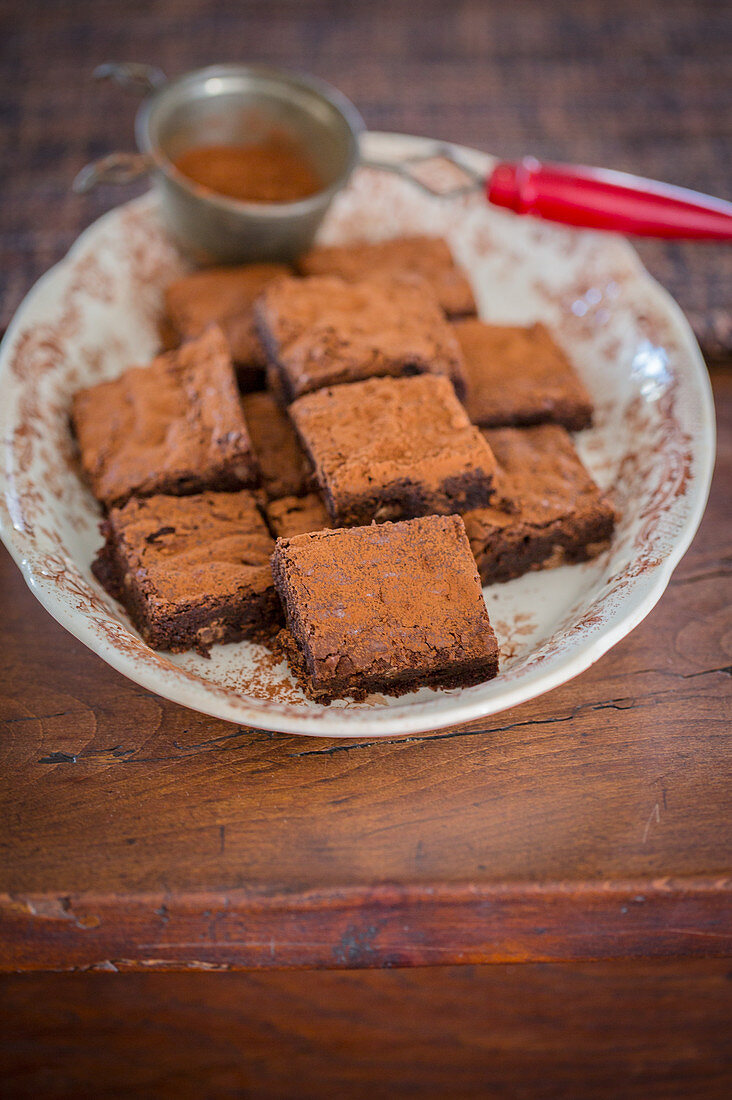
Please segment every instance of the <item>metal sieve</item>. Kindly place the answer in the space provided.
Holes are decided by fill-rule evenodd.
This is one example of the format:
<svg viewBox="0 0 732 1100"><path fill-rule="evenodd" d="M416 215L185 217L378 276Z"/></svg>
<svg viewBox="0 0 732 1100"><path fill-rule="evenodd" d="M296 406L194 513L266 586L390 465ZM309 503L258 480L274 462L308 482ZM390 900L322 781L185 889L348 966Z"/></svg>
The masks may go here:
<svg viewBox="0 0 732 1100"><path fill-rule="evenodd" d="M135 132L139 153L113 153L83 168L74 181L74 191L85 192L101 183L129 182L149 172L161 196L161 209L167 228L185 252L197 263L228 263L271 260L290 260L308 248L335 194L343 188L358 160L358 136L364 127L360 114L343 94L318 79L263 66L227 64L207 67L168 81L159 69L134 63L108 63L95 70L95 79L111 79L123 86L142 90L146 96L136 115ZM274 131L303 144L324 188L300 201L273 203L251 203L225 197L202 187L176 169L174 162L186 149L207 144L249 144L264 140Z"/></svg>

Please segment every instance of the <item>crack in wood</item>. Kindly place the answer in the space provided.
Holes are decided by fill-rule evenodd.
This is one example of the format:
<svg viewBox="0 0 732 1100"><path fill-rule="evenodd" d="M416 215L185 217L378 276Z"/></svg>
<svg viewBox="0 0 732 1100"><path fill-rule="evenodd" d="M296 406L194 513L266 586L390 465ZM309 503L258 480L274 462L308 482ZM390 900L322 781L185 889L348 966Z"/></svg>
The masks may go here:
<svg viewBox="0 0 732 1100"><path fill-rule="evenodd" d="M140 748L125 748L119 744L107 749L82 749L77 752L52 751L37 760L41 764L115 763L126 764L161 763L182 760L212 752L233 751L263 740L272 740L282 735L262 729L239 727L235 731L185 746L176 740L171 743L177 752L159 756L139 756ZM288 758L300 758L331 755L384 745L410 744L506 732L516 728L546 725L572 721L581 712L611 709L620 710L632 710L644 705L646 701L662 698L671 694L673 689L577 705L568 713L541 719L536 718L501 726L491 726L473 730L445 731L405 737L378 738L333 745L328 747L287 753ZM719 674L732 676L732 666L719 666L688 673L683 673L665 669L636 669L634 675L662 675L684 680Z"/></svg>
<svg viewBox="0 0 732 1100"><path fill-rule="evenodd" d="M71 711L63 711L40 715L35 715L21 716L5 719L2 724L8 725L36 721L42 722L47 719L61 717L71 714Z"/></svg>
<svg viewBox="0 0 732 1100"><path fill-rule="evenodd" d="M640 698L630 697L591 704L581 704L575 707L567 714L544 719L532 719L501 726L486 727L476 730L466 730L450 731L399 738L382 738L361 742L354 742L288 754L292 757L302 757L322 755L329 755L382 745L394 745L479 736L485 734L506 732L516 728L546 725L572 721L577 715L586 710L596 711L610 709L614 709L622 711L636 709L648 700L661 698L673 693L670 689L662 692L648 693ZM725 669L714 669L709 672L728 671ZM670 674L686 678L684 674ZM691 675L702 675L707 674L703 672Z"/></svg>
<svg viewBox="0 0 732 1100"><path fill-rule="evenodd" d="M728 666L721 666L714 668L690 673L680 674L684 679L694 678L713 673L722 673L732 677L732 665Z"/></svg>

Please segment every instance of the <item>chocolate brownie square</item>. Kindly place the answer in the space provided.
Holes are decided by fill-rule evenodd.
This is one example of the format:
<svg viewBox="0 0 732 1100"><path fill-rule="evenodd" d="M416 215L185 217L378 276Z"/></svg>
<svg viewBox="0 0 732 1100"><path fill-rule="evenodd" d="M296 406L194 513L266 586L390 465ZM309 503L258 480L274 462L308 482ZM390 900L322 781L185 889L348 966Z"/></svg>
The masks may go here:
<svg viewBox="0 0 732 1100"><path fill-rule="evenodd" d="M453 319L476 314L476 303L468 279L456 264L446 241L440 238L421 235L400 237L377 242L358 241L349 244L316 248L299 259L297 266L302 275L336 275L350 282L366 279L376 274L386 275L415 274L423 277L431 286L441 307L447 316Z"/></svg>
<svg viewBox="0 0 732 1100"><path fill-rule="evenodd" d="M410 521L312 533L278 540L272 562L275 583L285 609L288 630L282 639L284 649L312 696L325 699L342 696L362 697L372 690L397 695L424 685L450 687L474 684L495 676L498 668L498 645L490 624L462 519L458 516L430 516Z"/></svg>
<svg viewBox="0 0 732 1100"><path fill-rule="evenodd" d="M286 412L282 410L270 393L260 392L242 396L242 404L254 454L260 470L262 487L270 501L284 496L298 496L306 492L312 486L313 476L310 464L300 445L296 433Z"/></svg>
<svg viewBox="0 0 732 1100"><path fill-rule="evenodd" d="M214 643L266 637L278 629L282 617L272 578L270 560L274 546L251 493L242 491L235 493L207 493L181 498L160 495L131 500L121 508L112 509L102 526L106 541L92 567L98 579L124 606L148 646L176 652L194 648L205 652Z"/></svg>
<svg viewBox="0 0 732 1100"><path fill-rule="evenodd" d="M475 320L466 320L454 325L463 352L468 383L465 403L472 421L485 427L524 426L546 422L559 423L569 430L580 430L591 425L593 408L591 398L563 350L558 346L545 326L541 322L528 327L494 325Z"/></svg>
<svg viewBox="0 0 732 1100"><path fill-rule="evenodd" d="M495 461L479 430L471 424L447 377L424 375L405 378L379 378L324 389L300 398L290 406L291 417L309 457L334 526L351 526L376 520L408 518L429 514L452 514L488 504L491 495Z"/></svg>
<svg viewBox="0 0 732 1100"><path fill-rule="evenodd" d="M269 527L275 537L292 537L297 535L329 528L332 526L328 513L319 495L314 492L300 497L290 496L269 502L266 507L266 514Z"/></svg>
<svg viewBox="0 0 732 1100"><path fill-rule="evenodd" d="M218 323L228 342L240 386L245 392L263 386L266 357L255 327L253 305L260 292L274 279L290 274L291 270L287 265L275 263L261 263L241 266L210 268L194 272L175 281L166 288L164 297L165 313L160 326L164 347L175 348L181 341L198 337L209 324Z"/></svg>
<svg viewBox="0 0 732 1100"><path fill-rule="evenodd" d="M462 357L453 329L445 318L430 287L422 280L380 278L348 283L334 276L279 280L265 289L256 306L258 327L271 361L278 367L288 401L321 387L379 376L397 376L427 373L449 376L461 395L465 391Z"/></svg>
<svg viewBox="0 0 732 1100"><path fill-rule="evenodd" d="M74 395L71 422L79 445L82 466L96 497L107 506L121 504L131 496L148 496L158 493L183 495L207 490L235 490L255 484L258 474L224 336L219 329L212 325L202 336L156 358L149 367L131 367L115 380L104 382Z"/></svg>
<svg viewBox="0 0 732 1100"><path fill-rule="evenodd" d="M483 584L509 580L531 570L588 560L608 547L616 519L615 508L599 489L583 465L566 430L558 425L541 425L522 429L507 428L487 430L484 434L497 460L496 496L492 506L465 513L464 521Z"/></svg>

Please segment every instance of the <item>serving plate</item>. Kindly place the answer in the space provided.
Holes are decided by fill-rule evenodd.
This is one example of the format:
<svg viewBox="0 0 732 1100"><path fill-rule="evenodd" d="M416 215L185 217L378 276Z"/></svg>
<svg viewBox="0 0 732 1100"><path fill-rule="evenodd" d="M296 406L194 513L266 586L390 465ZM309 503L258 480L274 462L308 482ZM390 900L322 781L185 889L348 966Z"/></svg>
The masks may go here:
<svg viewBox="0 0 732 1100"><path fill-rule="evenodd" d="M384 171L361 167L333 205L319 239L326 243L418 232L444 234L472 279L482 318L507 324L545 320L568 351L596 400L596 426L577 437L580 453L601 487L609 490L623 514L610 550L591 563L540 572L483 591L501 647L501 672L495 680L472 688L438 691L426 689L395 699L373 694L363 703L340 701L327 707L307 701L282 662L251 642L214 647L208 660L196 654L155 653L144 644L122 610L94 580L89 566L100 543L98 506L80 479L68 421L71 396L76 389L117 375L129 365L149 361L157 347L156 323L164 285L186 268L161 226L154 192L109 212L83 233L66 258L42 278L23 302L0 349L0 424L2 443L0 534L36 597L55 619L113 667L151 691L213 716L264 729L334 737L390 736L439 728L485 717L546 691L582 672L637 625L659 599L701 520L711 479L715 444L713 406L706 368L687 323L673 300L654 282L624 238L563 228L490 208L478 194L447 201L425 195L408 182ZM430 155L438 147L427 138L371 133L363 135L363 156L378 162ZM473 150L452 146L452 155L479 171L488 172L493 160Z"/></svg>

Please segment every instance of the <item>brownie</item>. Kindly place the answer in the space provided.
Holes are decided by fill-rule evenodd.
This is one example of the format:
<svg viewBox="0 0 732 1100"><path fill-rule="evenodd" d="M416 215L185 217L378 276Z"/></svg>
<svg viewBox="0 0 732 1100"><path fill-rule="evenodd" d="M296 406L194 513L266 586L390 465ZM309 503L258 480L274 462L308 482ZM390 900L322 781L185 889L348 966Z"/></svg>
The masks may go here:
<svg viewBox="0 0 732 1100"><path fill-rule="evenodd" d="M456 264L446 240L428 236L407 236L377 242L357 241L350 244L315 248L299 259L297 266L303 275L336 275L350 282L368 278L374 274L398 275L406 272L422 276L431 286L444 312L451 318L475 315L476 303L468 279Z"/></svg>
<svg viewBox="0 0 732 1100"><path fill-rule="evenodd" d="M546 422L559 423L569 430L580 430L591 425L593 408L591 398L563 350L558 346L545 326L541 322L528 327L493 325L472 319L460 322L454 326L464 355L467 380L466 406L472 421L485 427L524 426Z"/></svg>
<svg viewBox="0 0 732 1100"><path fill-rule="evenodd" d="M307 492L312 485L313 476L310 464L299 443L296 433L286 412L282 410L270 393L260 392L243 396L242 405L253 449L261 474L261 483L268 499L272 500L285 496L297 496Z"/></svg>
<svg viewBox="0 0 732 1100"><path fill-rule="evenodd" d="M232 491L255 484L258 476L224 335L213 325L202 336L156 358L149 367L132 367L115 379L76 393L72 409L72 425L78 441L83 469L97 498L108 506L122 503L132 495L148 496L159 492L182 496L208 489Z"/></svg>
<svg viewBox="0 0 732 1100"><path fill-rule="evenodd" d="M278 629L282 615L272 579L270 557L274 545L250 492L233 493L206 492L196 496L179 498L161 495L131 500L121 508L113 508L101 526L106 541L92 567L98 579L125 607L147 645L176 652L194 648L205 652L214 643L266 637Z"/></svg>
<svg viewBox="0 0 732 1100"><path fill-rule="evenodd" d="M160 323L160 333L165 347L176 347L181 341L199 336L209 323L218 323L227 339L241 388L246 391L260 388L264 384L265 354L254 323L253 303L264 288L274 279L290 273L291 269L284 264L260 263L242 266L209 268L192 273L173 282L165 290L165 313Z"/></svg>
<svg viewBox="0 0 732 1100"><path fill-rule="evenodd" d="M287 538L332 527L329 515L318 493L311 493L300 497L290 496L271 501L266 506L266 517L270 530L275 538L282 537Z"/></svg>
<svg viewBox="0 0 732 1100"><path fill-rule="evenodd" d="M344 696L360 698L372 690L396 695L424 686L456 687L478 683L497 675L498 645L490 624L462 519L458 516L430 516L402 522L312 533L277 540L272 566L276 587L285 608L288 631L280 641L310 694L321 699Z"/></svg>
<svg viewBox="0 0 732 1100"><path fill-rule="evenodd" d="M379 378L328 388L301 397L290 406L291 417L313 465L333 526L349 526L376 520L410 518L431 513L448 515L489 504L495 460L479 430L471 424L447 377L424 375L399 379Z"/></svg>
<svg viewBox="0 0 732 1100"><path fill-rule="evenodd" d="M271 395L280 408L286 409L289 402L285 391L280 372L274 364L268 363L265 374L265 383L267 392Z"/></svg>
<svg viewBox="0 0 732 1100"><path fill-rule="evenodd" d="M429 373L447 375L462 395L465 391L462 356L454 331L444 316L429 285L420 279L375 278L350 284L334 276L302 278L280 279L265 289L255 308L260 332L270 358L278 368L288 401L325 386L361 380L369 377Z"/></svg>
<svg viewBox="0 0 732 1100"><path fill-rule="evenodd" d="M496 498L490 507L468 512L463 518L483 584L509 580L531 570L591 559L607 547L615 525L616 513L612 504L601 492L584 467L566 430L559 425L542 425L523 429L508 428L487 430L484 434L497 460Z"/></svg>

